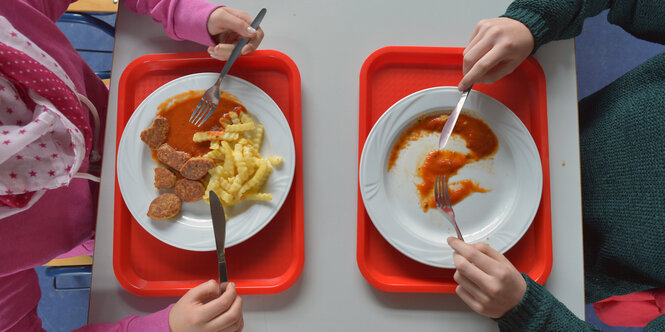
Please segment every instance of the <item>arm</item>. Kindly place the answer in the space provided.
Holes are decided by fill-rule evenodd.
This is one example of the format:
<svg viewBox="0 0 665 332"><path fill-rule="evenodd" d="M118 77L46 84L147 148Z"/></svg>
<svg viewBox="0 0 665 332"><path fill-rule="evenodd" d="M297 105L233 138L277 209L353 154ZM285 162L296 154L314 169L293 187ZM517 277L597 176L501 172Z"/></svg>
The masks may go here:
<svg viewBox="0 0 665 332"><path fill-rule="evenodd" d="M532 280L526 275L522 274L501 254L485 243L468 244L452 237L448 239L449 245L455 250L454 261L457 269L454 275L454 279L459 285L455 291L465 303L473 310L482 315L495 319L502 331L540 331L544 330L565 331L600 331L597 328L579 319L543 287Z"/></svg>
<svg viewBox="0 0 665 332"><path fill-rule="evenodd" d="M521 22L529 28L535 40L534 51L544 44L551 41L572 38L580 34L582 29L584 20L589 17L595 16L605 9L609 8L610 4L610 0L578 0L572 1L546 0L519 0L512 3L502 16L514 19Z"/></svg>
<svg viewBox="0 0 665 332"><path fill-rule="evenodd" d="M495 320L498 324L501 331L542 331L546 330L557 331L600 331L602 330L578 318L570 311L548 291L525 274L522 274L527 284L527 289L520 303L501 317Z"/></svg>
<svg viewBox="0 0 665 332"><path fill-rule="evenodd" d="M243 55L255 50L263 39L263 31L260 27L257 31L250 27L252 19L246 12L236 9L215 5L205 0L126 0L125 4L131 10L139 14L149 15L156 21L162 24L168 36L176 40L190 40L208 46L208 51L210 55L221 60L226 60L240 37L251 38L242 51Z"/></svg>
<svg viewBox="0 0 665 332"><path fill-rule="evenodd" d="M475 28L469 43L464 52L463 78L459 85L459 89L463 91L468 89L472 84L479 83L491 84L513 71L525 59L542 45L553 40L571 38L579 34L582 28L584 19L596 15L609 6L609 0L573 0L569 1L549 0L517 0L510 5L502 17L480 21Z"/></svg>
<svg viewBox="0 0 665 332"><path fill-rule="evenodd" d="M139 332L159 332L163 331L180 332L214 331L227 332L234 332L241 331L245 325L242 315L242 300L236 293L235 285L231 283L219 285L216 281L211 280L191 289L175 304L155 313L141 317L134 315L112 324L94 324L83 327L77 332L100 332L105 331L130 332L134 331Z"/></svg>
<svg viewBox="0 0 665 332"><path fill-rule="evenodd" d="M154 20L162 24L167 35L171 38L177 40L190 40L203 45L211 46L215 44L207 29L207 22L209 17L214 10L220 6L211 3L205 0L191 0L187 1L175 0L125 0L126 7L138 14L147 15L151 16Z"/></svg>

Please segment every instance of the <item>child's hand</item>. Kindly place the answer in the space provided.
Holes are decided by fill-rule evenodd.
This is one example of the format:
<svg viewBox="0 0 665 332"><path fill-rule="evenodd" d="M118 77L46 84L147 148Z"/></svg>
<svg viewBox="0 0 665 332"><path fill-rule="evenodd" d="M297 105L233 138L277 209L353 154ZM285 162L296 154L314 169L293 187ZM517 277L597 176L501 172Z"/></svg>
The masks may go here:
<svg viewBox="0 0 665 332"><path fill-rule="evenodd" d="M209 33L219 44L208 48L209 54L213 57L223 61L227 60L236 43L240 37L250 38L248 42L243 48L241 54L246 54L256 50L263 38L264 33L261 28L254 30L250 25L253 19L244 11L226 7L221 7L214 10L208 18L207 27Z"/></svg>
<svg viewBox="0 0 665 332"><path fill-rule="evenodd" d="M529 29L519 21L504 17L483 20L478 23L464 52L463 67L464 76L458 87L460 91L466 91L472 84L479 83L491 84L510 73L530 55L534 48L534 38Z"/></svg>
<svg viewBox="0 0 665 332"><path fill-rule="evenodd" d="M471 245L450 236L447 243L455 250L454 261L457 270L454 275L454 279L459 285L456 289L456 293L471 309L480 314L492 318L499 318L517 305L522 299L526 291L526 282L520 273L504 256L492 248L486 243L476 243Z"/></svg>
<svg viewBox="0 0 665 332"><path fill-rule="evenodd" d="M242 300L236 293L235 284L229 283L220 285L212 279L195 287L188 291L171 309L169 315L169 325L172 332L222 331L227 332L232 332L241 331L244 325L242 314Z"/></svg>

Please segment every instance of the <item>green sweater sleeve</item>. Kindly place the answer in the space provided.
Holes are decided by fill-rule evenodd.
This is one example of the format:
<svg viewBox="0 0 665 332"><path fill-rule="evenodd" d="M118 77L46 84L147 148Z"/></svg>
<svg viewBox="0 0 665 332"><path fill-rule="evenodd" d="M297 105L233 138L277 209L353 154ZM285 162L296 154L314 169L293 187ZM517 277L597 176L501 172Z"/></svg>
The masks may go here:
<svg viewBox="0 0 665 332"><path fill-rule="evenodd" d="M582 29L584 20L589 17L595 16L605 9L610 8L608 19L610 23L618 25L636 37L650 41L661 43L665 43L665 24L662 23L662 19L665 14L665 8L661 1L613 0L515 0L508 8L503 16L520 21L530 29L535 39L534 51L544 44L551 41L556 40L572 38L580 34Z"/></svg>
<svg viewBox="0 0 665 332"><path fill-rule="evenodd" d="M647 324L643 330L643 332L660 332L665 331L665 314L664 314L652 320L648 325Z"/></svg>
<svg viewBox="0 0 665 332"><path fill-rule="evenodd" d="M522 273L527 283L527 289L525 295L519 304L502 317L496 320L501 331L601 331L600 329L578 318L550 293L545 288L534 281L527 275Z"/></svg>
<svg viewBox="0 0 665 332"><path fill-rule="evenodd" d="M574 37L580 34L582 29L584 20L589 17L595 16L610 5L609 0L570 0L566 1L556 0L517 0L510 5L503 16L511 18L519 21L526 25L531 31L535 40L535 44L534 51L544 44L554 40L566 39Z"/></svg>

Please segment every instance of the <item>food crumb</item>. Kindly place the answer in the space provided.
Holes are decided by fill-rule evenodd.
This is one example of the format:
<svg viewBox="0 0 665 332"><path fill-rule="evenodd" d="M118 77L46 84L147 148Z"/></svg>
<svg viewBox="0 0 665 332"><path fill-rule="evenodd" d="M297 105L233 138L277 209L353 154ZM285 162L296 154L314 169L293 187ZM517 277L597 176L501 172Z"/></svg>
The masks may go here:
<svg viewBox="0 0 665 332"><path fill-rule="evenodd" d="M566 163L564 160L562 163L562 166L565 166L566 164Z"/></svg>

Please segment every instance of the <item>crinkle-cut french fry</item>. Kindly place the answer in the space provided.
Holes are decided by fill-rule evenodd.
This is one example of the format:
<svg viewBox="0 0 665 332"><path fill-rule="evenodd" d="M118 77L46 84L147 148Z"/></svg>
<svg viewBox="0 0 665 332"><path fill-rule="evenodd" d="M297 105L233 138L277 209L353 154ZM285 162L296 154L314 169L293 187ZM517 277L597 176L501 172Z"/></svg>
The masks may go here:
<svg viewBox="0 0 665 332"><path fill-rule="evenodd" d="M280 165L283 161L283 158L280 156L271 156L267 158L271 165L274 166Z"/></svg>
<svg viewBox="0 0 665 332"><path fill-rule="evenodd" d="M232 183L231 184L228 191L231 195L237 196L237 194L243 186L244 181L241 181L240 177L237 174L230 183Z"/></svg>
<svg viewBox="0 0 665 332"><path fill-rule="evenodd" d="M231 176L235 175L235 168L234 164L233 151L231 148L229 143L225 141L222 141L222 149L225 156L224 157L224 161L223 165L224 171L223 176L227 178L231 177Z"/></svg>
<svg viewBox="0 0 665 332"><path fill-rule="evenodd" d="M239 143L235 145L233 153L236 168L238 172L238 176L239 182L243 183L246 182L250 175L247 165L242 152L242 144Z"/></svg>
<svg viewBox="0 0 665 332"><path fill-rule="evenodd" d="M205 157L218 160L219 161L225 160L224 159L225 155L221 149L214 149L204 155L204 157Z"/></svg>
<svg viewBox="0 0 665 332"><path fill-rule="evenodd" d="M237 112L233 111L228 113L231 120L232 124L238 124L240 123L240 119Z"/></svg>
<svg viewBox="0 0 665 332"><path fill-rule="evenodd" d="M259 201L263 201L272 200L272 195L269 193L249 193L244 196L244 199L248 200Z"/></svg>
<svg viewBox="0 0 665 332"><path fill-rule="evenodd" d="M272 169L269 162L265 160L260 160L259 166L257 170L251 179L246 182L239 191L239 195L240 193L241 197L244 193L256 188L257 189L261 187L266 180Z"/></svg>
<svg viewBox="0 0 665 332"><path fill-rule="evenodd" d="M229 117L224 116L220 118L219 122L222 126L224 128L232 123Z"/></svg>
<svg viewBox="0 0 665 332"><path fill-rule="evenodd" d="M222 135L221 139L225 141L236 141L240 139L240 133L234 132L226 132Z"/></svg>
<svg viewBox="0 0 665 332"><path fill-rule="evenodd" d="M225 127L225 131L228 132L243 132L253 130L255 129L255 125L252 121L251 123L242 123L229 125Z"/></svg>
<svg viewBox="0 0 665 332"><path fill-rule="evenodd" d="M220 170L214 173L217 173L209 177L208 187L211 189L216 188L220 188L224 190L228 191L231 185L228 180L222 177L221 173L224 169L220 166L214 167Z"/></svg>
<svg viewBox="0 0 665 332"><path fill-rule="evenodd" d="M211 177L215 179L220 177L223 176L224 172L224 170L223 166L216 166L212 168L207 172L211 175Z"/></svg>
<svg viewBox="0 0 665 332"><path fill-rule="evenodd" d="M264 129L263 125L259 124L255 130L254 135L252 141L252 143L254 147L257 152L260 151L260 148L262 144L263 135L264 133Z"/></svg>
<svg viewBox="0 0 665 332"><path fill-rule="evenodd" d="M276 156L265 158L259 153L264 135L264 127L253 119L251 115L243 111L231 111L218 120L224 130L202 132L195 134L197 141L210 141L210 151L205 156L211 158L215 161L216 166L209 170L204 182L207 188L204 194L204 200L209 201L208 193L212 190L218 194L224 206L230 206L235 205L245 200L258 201L272 199L272 194L258 191L265 185L273 166L283 163L283 158Z"/></svg>
<svg viewBox="0 0 665 332"><path fill-rule="evenodd" d="M202 142L206 141L219 140L224 136L225 132L223 131L206 131L204 132L196 132L193 136L193 141L196 142Z"/></svg>
<svg viewBox="0 0 665 332"><path fill-rule="evenodd" d="M233 204L235 200L234 198L231 194L220 188L219 190L215 191L215 192L219 197L223 204L224 206L226 203L226 206L231 205Z"/></svg>
<svg viewBox="0 0 665 332"><path fill-rule="evenodd" d="M243 157L244 159L249 173L254 173L256 169L256 159L254 156L254 152L252 148L252 145L244 145L243 148Z"/></svg>
<svg viewBox="0 0 665 332"><path fill-rule="evenodd" d="M254 121L252 117L246 112L242 112L240 116L240 119L242 123L254 123Z"/></svg>

